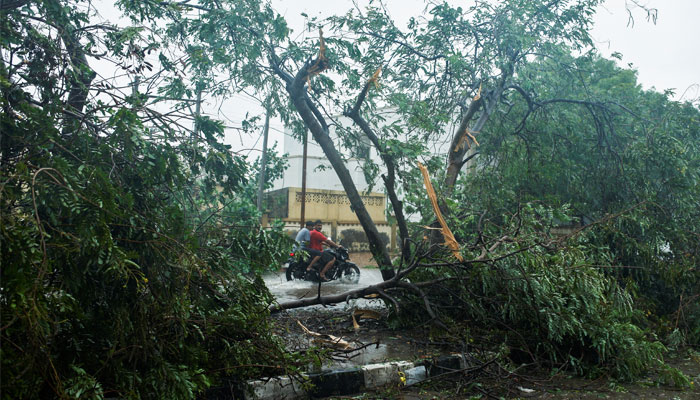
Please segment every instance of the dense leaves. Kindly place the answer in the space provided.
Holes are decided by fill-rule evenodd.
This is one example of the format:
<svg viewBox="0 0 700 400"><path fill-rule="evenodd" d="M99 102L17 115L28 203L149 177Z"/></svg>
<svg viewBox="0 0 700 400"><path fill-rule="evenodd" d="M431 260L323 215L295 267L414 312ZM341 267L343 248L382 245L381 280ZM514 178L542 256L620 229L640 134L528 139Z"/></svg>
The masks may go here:
<svg viewBox="0 0 700 400"><path fill-rule="evenodd" d="M603 372L619 379L630 379L661 363L664 346L657 340L651 340L639 324L644 318L643 314L634 308L632 296L603 271L611 259L607 249L598 247L586 233L570 237L557 235L552 229L566 216L566 210L553 210L537 204L524 204L516 214L481 220L485 224L478 234L475 229L458 230L456 234L464 242L477 242L496 237L502 242L497 251L484 252L477 246L464 256L472 261L458 267L440 268L427 264L411 276L413 280L428 281L437 279L441 282L425 290L437 316L454 327L448 330L474 346L480 346L485 342L502 345L506 356L517 365L531 364L593 376ZM425 319L424 313L414 314L415 305L397 320L403 324L412 319ZM419 305L423 300L412 293L400 295L406 303ZM476 223L475 218L467 218L463 228Z"/></svg>
<svg viewBox="0 0 700 400"><path fill-rule="evenodd" d="M237 380L290 369L293 361L270 331L266 308L273 301L258 274L278 265L290 240L279 229L261 230L253 199L247 196L252 165L222 144L222 123L199 117L194 131L145 103L149 92L123 97L120 90L94 78L86 58L103 49L115 60L127 61L134 54L136 29L119 30L108 25L89 28L82 3L18 2L16 8L2 9L2 62L0 66L1 114L1 217L2 398L106 398L192 398L223 378Z"/></svg>
<svg viewBox="0 0 700 400"><path fill-rule="evenodd" d="M479 150L482 154L479 172L465 179L464 188L478 187L478 194L465 192L463 200L482 204L489 213L513 208L520 202L538 201L553 207L568 205L574 218L561 223L589 224L614 215L614 219L594 226L590 238L592 246L606 248L610 253L608 273L637 295L637 308L654 315L653 319L665 336L675 329L681 330L691 344L699 342L700 315L692 299L698 299L698 257L699 253L698 230L700 184L700 111L690 103L671 102L665 94L640 90L633 71L618 68L612 61L591 57L563 60L577 67L562 75L558 68L561 63L555 60L542 60L526 71L533 79L532 85L545 92L549 99L522 124L522 116L528 112L528 105L519 94L513 94L511 110L486 135Z"/></svg>
<svg viewBox="0 0 700 400"><path fill-rule="evenodd" d="M508 92L492 123L481 133L478 160L458 183L452 196L443 198L450 227L473 261L462 267L430 268L417 272L423 281L448 276L446 282L426 292L438 314L451 321L486 327L506 344L514 361L544 363L556 367L565 366L584 373L598 373L601 367L621 378L633 378L656 364L663 349L655 335L671 345L698 343L700 333L698 250L698 223L700 170L698 124L700 112L694 104L669 101L667 95L640 89L633 71L618 68L614 62L590 55L574 58L563 50L557 58L536 59L521 71L524 90ZM430 210L426 199L408 194L409 209ZM676 385L688 384L680 374L661 366L675 377ZM432 213L423 213L423 224L434 219ZM483 330L475 329L470 334L483 335ZM423 303L417 295L408 300Z"/></svg>
<svg viewBox="0 0 700 400"><path fill-rule="evenodd" d="M256 274L278 264L289 241L278 229L260 230L254 200L257 167L222 143L226 125L200 112L202 94L221 99L243 92L267 101L269 110L299 135L307 128L332 162L349 196L358 193L342 159L379 153L383 166L366 159L365 177L371 182L382 176L403 241L396 277L378 234L372 244L387 281L381 294L405 323L428 322L451 334L468 336L470 324L479 325L513 360L631 379L656 364L663 349L649 329L672 336L674 343L699 343L700 329L698 259L699 115L697 106L669 101L667 94L641 91L632 72L596 56L588 32L597 0L476 2L466 9L431 2L426 12L399 28L383 7L371 4L325 20L308 19L309 31L326 30L325 38L295 36L269 4L258 0L181 2L117 1L128 22L121 27L99 19L88 1L33 0L1 3L0 31L2 272L2 392L5 397L141 397L190 398L227 376L235 379L290 370L293 359L270 334L266 308L273 300ZM459 263L441 245L440 236L422 228L434 221L415 162L422 161L435 177L440 204L467 261ZM95 71L104 62L122 75L106 80ZM246 117L235 130L252 132L260 118ZM280 172L285 161L272 156L267 169ZM377 230L368 216L361 221L368 237ZM402 207L420 223L407 228ZM358 194L352 208L361 216L364 207Z"/></svg>

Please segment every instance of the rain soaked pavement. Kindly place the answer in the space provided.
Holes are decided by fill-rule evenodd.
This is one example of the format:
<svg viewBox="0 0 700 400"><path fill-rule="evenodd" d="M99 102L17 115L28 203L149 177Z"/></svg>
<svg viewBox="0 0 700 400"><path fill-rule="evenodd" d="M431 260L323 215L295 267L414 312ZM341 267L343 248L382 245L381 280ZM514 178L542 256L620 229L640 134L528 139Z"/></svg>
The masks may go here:
<svg viewBox="0 0 700 400"><path fill-rule="evenodd" d="M374 343L348 355L347 359L337 359L323 367L325 368L336 368L353 366L397 360L411 360L421 356L425 350L420 349L399 335L391 332L368 329L363 321L359 321L361 328L358 332L353 332L341 335L343 339L349 341L355 349L371 343ZM303 298L316 297L318 293L318 283L302 280L287 281L284 270L274 274L268 274L263 277L266 285L279 303ZM353 309L385 309L382 300L372 299L357 299L325 308L321 305L306 307L302 310L289 310L290 317L303 319L302 313L312 311L341 313L347 310L347 320L351 321L351 314ZM376 268L360 268L360 279L356 284L344 283L340 281L325 282L321 284L321 295L337 294L382 282L381 271ZM309 347L312 343L312 337L305 335L300 327L292 325L290 336L286 338L289 348ZM324 326L315 328L321 333L330 333Z"/></svg>
<svg viewBox="0 0 700 400"><path fill-rule="evenodd" d="M279 303L306 298L318 296L318 283L304 280L297 280L287 281L284 270L274 274L268 274L263 277L268 288ZM342 293L382 282L381 271L376 268L360 268L360 279L358 283L354 284L344 282L336 280L322 283L321 288L321 294L322 296ZM361 299L353 303L353 306L366 308L370 307L374 308L383 307L383 302L376 300L369 300ZM339 304L332 308L341 308L347 306L343 304Z"/></svg>
<svg viewBox="0 0 700 400"><path fill-rule="evenodd" d="M403 333L384 330L374 330L360 320L361 329L357 332L338 333L328 324L312 327L320 333L328 333L341 336L359 350L349 353L342 359L334 359L323 364L322 369L340 369L381 362L402 360L413 361L450 353L436 346L426 346L407 340ZM646 382L629 384L618 392L610 392L607 382L597 383L577 378L572 379L556 378L549 384L550 390L541 389L538 398L549 398L555 393L554 397L560 399L593 399L604 398L626 399L639 398L644 399L659 398L700 399L700 387L680 392L677 388L658 387L658 384L650 385ZM317 296L318 284L304 280L287 281L283 270L278 273L265 275L264 280L273 295L281 302ZM287 318L303 320L304 312L319 315L325 311L332 311L328 315L342 316L346 315L349 321L353 309L384 309L383 301L361 299L324 308L320 305L287 311ZM378 268L361 268L360 280L356 285L336 281L321 284L321 295L336 294L381 282L382 278ZM311 337L303 333L302 329L293 322L284 336L289 350L296 350L313 345ZM678 368L691 377L700 378L700 363L687 360L683 357L676 356L671 365ZM404 398L433 398L440 397L444 394L428 392L428 396L407 396ZM318 372L318 367L309 366L309 372ZM588 387L590 389L583 393L579 388Z"/></svg>

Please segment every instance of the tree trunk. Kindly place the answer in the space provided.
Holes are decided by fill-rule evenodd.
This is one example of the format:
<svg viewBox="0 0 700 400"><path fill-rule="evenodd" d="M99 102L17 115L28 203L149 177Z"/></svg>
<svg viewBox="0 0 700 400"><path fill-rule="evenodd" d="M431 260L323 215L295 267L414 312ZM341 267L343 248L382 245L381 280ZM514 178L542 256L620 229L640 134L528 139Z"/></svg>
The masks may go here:
<svg viewBox="0 0 700 400"><path fill-rule="evenodd" d="M395 188L395 166L393 158L387 152L384 146L380 143L379 139L367 122L359 113L360 108L364 100L373 81L369 80L358 97L355 106L344 114L351 119L358 125L373 144L379 153L383 161L387 168L387 175L382 176L397 222L401 244L400 248L403 258L409 257L409 237L407 225L403 212L402 203L397 196Z"/></svg>
<svg viewBox="0 0 700 400"><path fill-rule="evenodd" d="M269 101L266 105L266 112L265 123L263 133L264 136L263 141L263 145L260 171L258 192L257 199L257 207L261 214L261 222L262 220L262 215L265 213L263 209L263 200L265 184L265 180L267 157L267 152L268 138L269 128L270 112Z"/></svg>
<svg viewBox="0 0 700 400"><path fill-rule="evenodd" d="M59 33L69 56L72 67L69 72L69 84L70 88L66 104L67 113L64 113L66 121L62 131L65 136L69 136L80 128L82 121L79 117L82 113L89 94L90 87L93 80L96 76L96 72L91 69L87 60L84 49L75 33L76 28L67 22L59 28ZM54 5L57 9L61 9L63 5L55 0Z"/></svg>
<svg viewBox="0 0 700 400"><path fill-rule="evenodd" d="M343 186L351 205L367 237L371 251L378 263L384 280L390 279L395 275L389 254L381 239L378 231L366 208L346 166L329 135L328 128L323 117L315 107L306 93L305 83L308 75L308 62L297 74L294 79L290 81L280 74L288 83L286 88L297 111L330 162Z"/></svg>

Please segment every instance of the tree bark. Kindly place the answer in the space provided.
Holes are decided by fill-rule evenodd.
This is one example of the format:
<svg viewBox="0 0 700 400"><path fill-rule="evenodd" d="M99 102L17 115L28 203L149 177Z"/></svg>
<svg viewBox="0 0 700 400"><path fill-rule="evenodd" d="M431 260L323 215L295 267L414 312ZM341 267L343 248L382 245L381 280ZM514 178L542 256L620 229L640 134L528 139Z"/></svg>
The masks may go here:
<svg viewBox="0 0 700 400"><path fill-rule="evenodd" d="M467 131L478 131L474 126L470 129L469 124L478 110L480 109L483 103L483 97L477 100L473 100L470 104L461 122L456 134L453 138L449 148L448 163L445 180L445 187L451 195L455 183L462 165L462 161L464 156L468 150L466 143L462 144L462 142L468 140L465 136L467 135Z"/></svg>
<svg viewBox="0 0 700 400"><path fill-rule="evenodd" d="M461 169L464 164L464 157L468 150L467 144L461 142L468 140L465 136L467 135L467 131L476 133L481 131L492 113L504 89L505 77L496 89L476 100L472 101L467 111L461 121L460 126L451 143L448 153L448 164L443 184L442 193L444 197L449 197L453 194L455 185ZM443 242L443 237L439 230L432 230L430 236L430 240L432 244ZM469 124L480 108L482 113L470 129ZM448 210L440 206L442 213L447 214ZM439 227L438 223L434 222L431 227Z"/></svg>
<svg viewBox="0 0 700 400"><path fill-rule="evenodd" d="M286 89L298 113L332 165L347 195L351 205L367 237L371 251L378 263L384 280L388 280L394 277L395 273L387 250L382 241L378 231L366 208L346 166L329 135L328 127L320 112L313 104L306 91L305 82L309 75L308 69L312 63L308 62L299 70L294 78L281 70L273 60L273 68L280 77L287 82Z"/></svg>
<svg viewBox="0 0 700 400"><path fill-rule="evenodd" d="M67 22L64 25L60 26L58 30L67 52L70 61L71 67L69 82L70 89L66 103L66 107L70 113L64 113L67 122L63 129L64 136L69 135L78 130L82 119L75 116L81 114L86 103L90 88L92 82L96 76L96 72L91 69L88 63L84 49L75 33L76 28ZM55 2L54 7L59 10L64 6L59 2Z"/></svg>
<svg viewBox="0 0 700 400"><path fill-rule="evenodd" d="M444 194L449 197L453 192L460 171L464 163L463 159L468 150L467 145L461 146L462 140L468 140L464 137L468 132L480 132L495 109L499 101L501 96L507 87L507 83L513 75L514 71L514 65L519 53L515 52L510 58L509 63L505 65L501 76L494 88L471 103L461 122L458 130L450 145L448 157L448 165L444 181ZM481 114L470 130L469 124L478 110L481 109Z"/></svg>
<svg viewBox="0 0 700 400"><path fill-rule="evenodd" d="M393 210L396 218L401 240L401 251L403 257L409 257L409 237L407 225L403 212L402 203L398 198L395 189L395 164L392 156L388 153L386 149L380 142L378 137L364 118L360 115L359 111L373 81L369 80L358 97L354 107L344 113L356 123L375 146L387 168L387 175L382 175Z"/></svg>

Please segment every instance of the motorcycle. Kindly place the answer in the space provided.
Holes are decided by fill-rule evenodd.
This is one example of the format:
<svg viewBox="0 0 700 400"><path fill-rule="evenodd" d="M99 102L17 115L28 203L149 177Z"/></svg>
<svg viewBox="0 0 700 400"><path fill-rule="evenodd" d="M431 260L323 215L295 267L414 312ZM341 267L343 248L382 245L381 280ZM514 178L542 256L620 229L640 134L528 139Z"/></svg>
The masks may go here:
<svg viewBox="0 0 700 400"><path fill-rule="evenodd" d="M351 283L355 284L359 282L360 271L356 264L349 262L349 255L347 249L344 248L328 249L335 258L335 262L324 275L330 280L338 280L344 283ZM306 271L310 259L304 260L294 253L290 253L290 257L286 272L286 277L288 281L299 279L303 279L316 282L320 281L319 271L316 267L323 268L319 260L311 271Z"/></svg>

